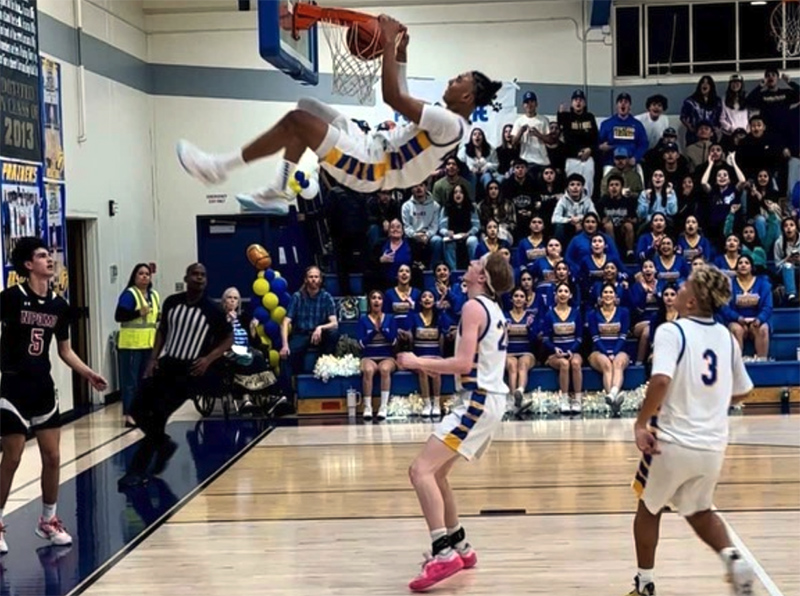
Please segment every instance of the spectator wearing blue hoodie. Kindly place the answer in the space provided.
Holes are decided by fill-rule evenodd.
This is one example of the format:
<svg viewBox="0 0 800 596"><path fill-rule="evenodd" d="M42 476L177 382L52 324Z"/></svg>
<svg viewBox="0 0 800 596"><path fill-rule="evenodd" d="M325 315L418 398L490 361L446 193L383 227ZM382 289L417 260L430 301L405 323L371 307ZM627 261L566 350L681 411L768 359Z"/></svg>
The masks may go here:
<svg viewBox="0 0 800 596"><path fill-rule="evenodd" d="M618 94L616 102L617 113L604 121L600 127L599 138L599 150L604 153L603 162L604 167L612 167L614 150L619 147L624 147L628 150L635 165L641 162L649 147L647 131L639 120L631 114L631 97L627 92Z"/></svg>

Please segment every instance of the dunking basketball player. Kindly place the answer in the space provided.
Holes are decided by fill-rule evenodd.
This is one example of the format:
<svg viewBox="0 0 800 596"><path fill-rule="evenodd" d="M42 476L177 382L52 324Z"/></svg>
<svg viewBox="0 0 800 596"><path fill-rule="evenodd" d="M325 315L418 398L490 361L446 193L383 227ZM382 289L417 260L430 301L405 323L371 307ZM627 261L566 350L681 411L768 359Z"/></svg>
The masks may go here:
<svg viewBox="0 0 800 596"><path fill-rule="evenodd" d="M278 210L288 210L287 191L288 183L303 153L310 147L319 158L319 164L336 182L357 192L370 193L380 190L403 189L422 183L461 142L469 124L468 119L476 107L486 106L494 99L503 84L491 80L479 71L465 72L450 80L443 94L444 107L426 104L408 95L404 82L407 38L405 27L391 17L381 16L379 20L383 38L382 87L384 102L407 119L408 123L390 130L367 133L335 110L318 102L303 100L271 129L240 150L226 155L207 154L185 141L179 142L177 150L180 163L189 174L209 184L222 183L232 170L284 150L277 178L272 185L253 194L236 197L243 205Z"/></svg>
<svg viewBox="0 0 800 596"><path fill-rule="evenodd" d="M422 591L462 569L474 566L478 558L466 540L465 532L459 523L455 499L447 477L453 465L460 456L467 460L480 457L486 449L505 412L508 388L504 381L507 341L507 323L498 299L514 285L513 270L500 253L491 253L479 260L472 261L464 277L469 298L464 306L456 338L455 356L445 359L426 359L405 352L398 355L398 363L407 369L433 373L456 375L456 387L461 397L453 410L440 422L409 470L410 478L416 492L430 532L432 547L431 557L426 557L421 573L408 584L411 590Z"/></svg>
<svg viewBox="0 0 800 596"><path fill-rule="evenodd" d="M743 363L740 348L728 329L714 320L714 312L730 301L731 290L727 276L713 266L700 266L694 270L678 292L676 304L680 317L677 321L659 326L654 341L652 373L646 396L635 424L636 445L644 453L633 484L640 498L634 524L634 533L639 571L634 580L635 588L627 596L652 596L656 593L653 573L662 509L669 504L685 518L701 539L721 556L736 596L752 595L753 569L734 546L720 517L712 511L713 496L723 463L728 440L728 406L744 399L753 386ZM657 422L649 427L652 417L657 415Z"/></svg>
<svg viewBox="0 0 800 596"><path fill-rule="evenodd" d="M108 384L103 377L89 368L72 350L69 339L68 303L51 290L49 285L55 271L53 257L40 238L24 237L17 242L11 256L15 271L25 281L0 292L0 321L2 328L0 339L0 432L2 444L2 459L0 463L0 554L8 552L3 521L3 510L30 431L36 436L42 460L41 484L43 508L35 533L57 547L72 544L72 539L56 514L60 467L60 413L51 371L49 350L52 338L56 336L59 358L98 390L104 390Z"/></svg>

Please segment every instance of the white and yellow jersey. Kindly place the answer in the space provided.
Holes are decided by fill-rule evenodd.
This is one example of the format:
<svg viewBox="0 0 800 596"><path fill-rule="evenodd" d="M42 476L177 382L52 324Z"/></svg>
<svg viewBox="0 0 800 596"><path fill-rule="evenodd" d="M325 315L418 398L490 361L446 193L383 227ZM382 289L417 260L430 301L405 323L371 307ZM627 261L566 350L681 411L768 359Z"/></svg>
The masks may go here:
<svg viewBox="0 0 800 596"><path fill-rule="evenodd" d="M354 122L348 122L346 131L331 125L323 143L316 150L322 168L340 184L357 192L370 193L379 190L406 189L426 181L433 171L440 167L447 156L454 154L460 144L464 140L469 124L466 119L444 107L426 104L423 108L419 124L413 123L400 124L390 130L365 133Z"/></svg>
<svg viewBox="0 0 800 596"><path fill-rule="evenodd" d="M477 391L506 395L509 391L508 387L504 380L508 340L507 323L506 317L498 303L486 296L482 295L475 298L485 309L487 316L487 326L479 338L472 370L467 374L456 378L456 388L460 391ZM461 326L459 325L455 347L456 353L461 339Z"/></svg>

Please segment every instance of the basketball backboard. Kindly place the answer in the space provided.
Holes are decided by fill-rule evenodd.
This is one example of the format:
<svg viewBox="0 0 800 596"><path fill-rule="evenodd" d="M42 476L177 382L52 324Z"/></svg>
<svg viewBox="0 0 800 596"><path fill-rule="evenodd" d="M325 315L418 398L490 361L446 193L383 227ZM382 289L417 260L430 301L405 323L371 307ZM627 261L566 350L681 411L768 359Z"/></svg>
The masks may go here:
<svg viewBox="0 0 800 596"><path fill-rule="evenodd" d="M293 33L291 9L293 2L286 0L258 0L259 54L267 61L286 74L306 85L316 85L318 81L318 33L316 25L306 30L298 30L296 34Z"/></svg>

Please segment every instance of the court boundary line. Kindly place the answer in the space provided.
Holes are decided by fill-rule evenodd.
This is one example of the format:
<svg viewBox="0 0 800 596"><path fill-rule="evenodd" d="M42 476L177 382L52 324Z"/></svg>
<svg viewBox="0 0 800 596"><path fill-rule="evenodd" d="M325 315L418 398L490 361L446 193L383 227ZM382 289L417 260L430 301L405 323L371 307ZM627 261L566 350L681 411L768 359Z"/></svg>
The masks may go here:
<svg viewBox="0 0 800 596"><path fill-rule="evenodd" d="M360 489L299 490L295 491L261 491L257 490L232 492L208 493L205 497L258 496L325 494L342 494L368 492L372 493L405 492L413 492L413 487L369 487ZM603 484L555 484L512 486L467 486L463 487L453 486L453 490L469 492L483 490L529 490L583 488L614 488L618 487L629 488L630 484L601 483ZM766 480L758 482L749 482L741 481L721 482L716 486L756 486L764 484L779 485L800 484L800 480L785 480L775 481Z"/></svg>
<svg viewBox="0 0 800 596"><path fill-rule="evenodd" d="M255 447L257 443L270 434L276 427L271 425L254 438L252 442L247 445L224 464L146 528L142 532L96 569L88 576L71 590L65 596L78 596L82 594L100 579L155 532L163 526L166 522L206 488Z"/></svg>
<svg viewBox="0 0 800 596"><path fill-rule="evenodd" d="M270 443L257 445L256 449L295 448L320 448L358 445L362 446L399 445L412 445L416 446L423 445L429 436L429 434L418 440L403 440L395 442L391 441L365 442L354 443L350 441L337 443L291 444L282 444ZM584 443L636 444L633 439L584 438L543 439L527 438L505 438L493 439L493 443L563 443L567 442ZM730 442L727 446L754 447L785 448L800 452L800 445L788 445L764 443L750 443ZM361 441L364 437L354 437L355 440ZM281 428L298 428L296 427L277 427Z"/></svg>
<svg viewBox="0 0 800 596"><path fill-rule="evenodd" d="M756 576L768 593L772 596L784 596L781 590L763 567L738 534L716 506L712 506L712 510L718 515L727 529L730 538L734 545L751 565ZM726 513L741 513L737 511L726 511Z"/></svg>
<svg viewBox="0 0 800 596"><path fill-rule="evenodd" d="M168 525L233 524L262 523L310 522L323 521L361 521L423 519L420 514L399 515L336 517L305 517L277 519L273 518L228 519L208 520L175 520L169 521ZM459 514L460 518L476 519L481 518L516 517L579 517L602 516L635 516L635 511L625 510L627 511L564 512L499 513L485 514ZM793 508L789 509L735 509L715 510L718 514L721 510L729 514L752 513L795 513L800 512L800 508ZM771 596L784 596L779 593ZM672 512L679 517L677 512Z"/></svg>

